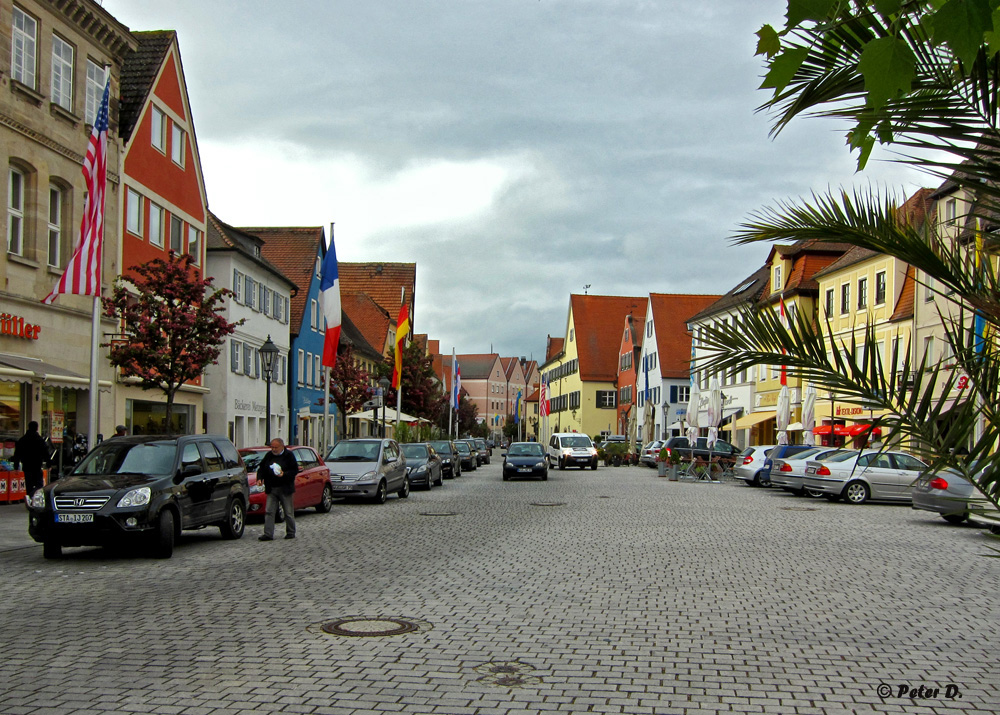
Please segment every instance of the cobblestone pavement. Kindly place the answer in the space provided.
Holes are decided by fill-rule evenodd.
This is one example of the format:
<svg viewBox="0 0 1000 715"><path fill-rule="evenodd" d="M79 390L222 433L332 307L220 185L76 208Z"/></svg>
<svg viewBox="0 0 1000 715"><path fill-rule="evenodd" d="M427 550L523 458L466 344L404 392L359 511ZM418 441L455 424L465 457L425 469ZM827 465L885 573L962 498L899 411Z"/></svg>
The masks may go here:
<svg viewBox="0 0 1000 715"><path fill-rule="evenodd" d="M984 558L988 538L975 527L951 527L935 516L898 506L832 504L735 484L673 483L642 467L552 472L548 482L501 482L499 461L403 501L393 496L386 505L338 504L329 515L302 513L296 541L257 542L262 526L254 524L239 542L222 542L216 529L187 534L169 562L90 549L67 549L63 561L44 561L40 545L12 544L8 524L24 518L20 507L2 507L7 537L0 545L1 644L0 713L177 713L186 715L269 712L345 715L400 713L511 715L526 713L993 713L1000 712L998 560ZM418 626L406 634L363 637L326 634L321 625L342 619L401 618ZM362 620L344 626L355 631L386 627Z"/></svg>

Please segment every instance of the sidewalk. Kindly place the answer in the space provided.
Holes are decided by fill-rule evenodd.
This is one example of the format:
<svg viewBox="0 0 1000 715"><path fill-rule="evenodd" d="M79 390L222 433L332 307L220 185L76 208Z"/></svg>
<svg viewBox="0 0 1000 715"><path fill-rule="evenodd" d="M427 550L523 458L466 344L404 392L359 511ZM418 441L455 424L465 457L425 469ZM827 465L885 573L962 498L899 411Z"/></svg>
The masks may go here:
<svg viewBox="0 0 1000 715"><path fill-rule="evenodd" d="M40 546L28 535L27 512L24 503L0 504L0 553L32 546Z"/></svg>

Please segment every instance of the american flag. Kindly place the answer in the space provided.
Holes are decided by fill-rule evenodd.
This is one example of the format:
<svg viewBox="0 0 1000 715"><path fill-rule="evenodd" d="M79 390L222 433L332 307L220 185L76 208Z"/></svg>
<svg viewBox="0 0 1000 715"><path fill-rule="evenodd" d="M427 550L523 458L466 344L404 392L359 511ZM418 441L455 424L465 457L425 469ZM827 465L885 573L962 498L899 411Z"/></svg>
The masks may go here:
<svg viewBox="0 0 1000 715"><path fill-rule="evenodd" d="M549 415L549 405L547 393L548 391L546 383L543 380L540 384L539 403L539 415L544 417Z"/></svg>
<svg viewBox="0 0 1000 715"><path fill-rule="evenodd" d="M99 296L101 289L101 275L107 166L107 152L110 79L110 73L94 125L82 170L87 188L83 217L81 221L80 237L65 271L50 294L43 299L42 303L51 304L60 294L67 294Z"/></svg>

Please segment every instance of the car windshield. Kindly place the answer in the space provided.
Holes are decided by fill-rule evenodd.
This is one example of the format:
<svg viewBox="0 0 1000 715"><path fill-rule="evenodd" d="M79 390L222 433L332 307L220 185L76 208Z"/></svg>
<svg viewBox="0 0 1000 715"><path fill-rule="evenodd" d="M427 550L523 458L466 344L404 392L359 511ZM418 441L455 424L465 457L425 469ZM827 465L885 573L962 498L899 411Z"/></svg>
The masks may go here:
<svg viewBox="0 0 1000 715"><path fill-rule="evenodd" d="M573 436L571 437L565 437L561 438L561 445L565 448L576 448L580 447L584 448L588 448L592 446L592 444L588 436Z"/></svg>
<svg viewBox="0 0 1000 715"><path fill-rule="evenodd" d="M464 442L456 443L456 449L459 454L470 454L471 450L470 446Z"/></svg>
<svg viewBox="0 0 1000 715"><path fill-rule="evenodd" d="M536 456L540 457L544 455L541 445L536 443L530 444L514 444L509 447L508 454L510 456Z"/></svg>
<svg viewBox="0 0 1000 715"><path fill-rule="evenodd" d="M95 448L76 468L72 473L76 476L123 474L167 475L173 470L177 448L176 442L149 442L132 444L118 440L108 440Z"/></svg>
<svg viewBox="0 0 1000 715"><path fill-rule="evenodd" d="M821 460L825 462L841 462L846 461L858 455L860 453L855 450L841 450L825 456Z"/></svg>
<svg viewBox="0 0 1000 715"><path fill-rule="evenodd" d="M260 450L258 451L248 451L240 452L248 472L257 472L257 467L269 450Z"/></svg>
<svg viewBox="0 0 1000 715"><path fill-rule="evenodd" d="M452 454L452 449L450 445L447 441L437 441L429 443L439 454Z"/></svg>
<svg viewBox="0 0 1000 715"><path fill-rule="evenodd" d="M787 458L785 461L798 460L805 460L822 453L827 450L820 448L814 448L802 451Z"/></svg>
<svg viewBox="0 0 1000 715"><path fill-rule="evenodd" d="M428 456L427 446L422 444L402 444L401 447L403 454L409 459L426 459Z"/></svg>
<svg viewBox="0 0 1000 715"><path fill-rule="evenodd" d="M346 462L377 462L379 453L379 442L375 441L341 441L331 449L325 461Z"/></svg>

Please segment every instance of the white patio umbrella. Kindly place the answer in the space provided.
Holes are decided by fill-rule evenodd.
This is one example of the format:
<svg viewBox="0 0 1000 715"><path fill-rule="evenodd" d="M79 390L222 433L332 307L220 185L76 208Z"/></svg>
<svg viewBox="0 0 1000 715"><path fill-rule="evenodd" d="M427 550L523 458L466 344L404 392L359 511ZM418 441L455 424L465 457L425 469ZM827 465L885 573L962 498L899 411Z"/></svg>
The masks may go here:
<svg viewBox="0 0 1000 715"><path fill-rule="evenodd" d="M780 445L790 444L787 432L790 416L790 397L787 385L781 387L777 402L776 427L778 431L777 442Z"/></svg>
<svg viewBox="0 0 1000 715"><path fill-rule="evenodd" d="M722 393L718 378L713 377L710 384L710 393L707 410L708 432L708 446L710 450L718 439L718 429L722 414Z"/></svg>
<svg viewBox="0 0 1000 715"><path fill-rule="evenodd" d="M805 445L813 446L815 442L813 431L815 427L815 407L816 393L812 383L806 387L803 395L802 416L803 441Z"/></svg>
<svg viewBox="0 0 1000 715"><path fill-rule="evenodd" d="M700 390L697 382L691 385L686 419L688 424L687 435L692 444L696 439L698 435L699 421L698 414L700 399Z"/></svg>

